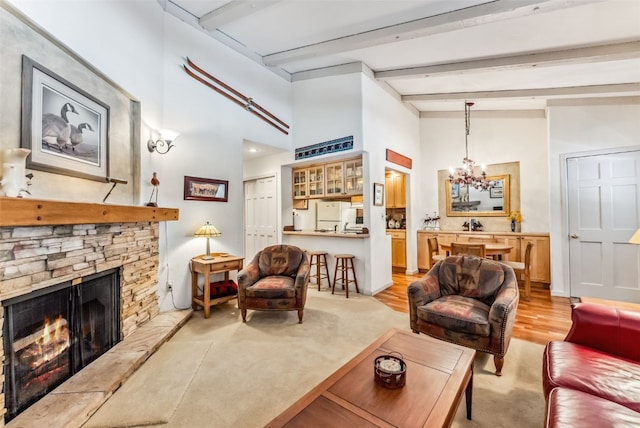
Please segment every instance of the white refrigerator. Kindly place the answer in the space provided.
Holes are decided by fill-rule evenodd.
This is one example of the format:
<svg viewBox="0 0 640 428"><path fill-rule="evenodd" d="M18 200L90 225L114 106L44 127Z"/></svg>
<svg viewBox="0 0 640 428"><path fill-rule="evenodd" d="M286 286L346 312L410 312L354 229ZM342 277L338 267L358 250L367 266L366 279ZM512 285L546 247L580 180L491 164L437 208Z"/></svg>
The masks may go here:
<svg viewBox="0 0 640 428"><path fill-rule="evenodd" d="M335 230L340 231L342 228L342 207L340 202L332 201L321 201L316 204L316 230L325 231L333 231Z"/></svg>

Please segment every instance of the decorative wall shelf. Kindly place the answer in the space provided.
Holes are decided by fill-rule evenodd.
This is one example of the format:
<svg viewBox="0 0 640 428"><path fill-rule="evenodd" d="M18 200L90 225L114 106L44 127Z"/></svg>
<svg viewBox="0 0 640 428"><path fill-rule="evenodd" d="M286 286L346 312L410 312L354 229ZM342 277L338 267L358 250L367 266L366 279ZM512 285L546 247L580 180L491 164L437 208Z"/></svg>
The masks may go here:
<svg viewBox="0 0 640 428"><path fill-rule="evenodd" d="M59 201L51 200L16 198L0 197L0 227L25 226L42 226L72 224L88 224L111 223L176 221L179 219L179 210L175 208L143 207L139 206Z"/></svg>

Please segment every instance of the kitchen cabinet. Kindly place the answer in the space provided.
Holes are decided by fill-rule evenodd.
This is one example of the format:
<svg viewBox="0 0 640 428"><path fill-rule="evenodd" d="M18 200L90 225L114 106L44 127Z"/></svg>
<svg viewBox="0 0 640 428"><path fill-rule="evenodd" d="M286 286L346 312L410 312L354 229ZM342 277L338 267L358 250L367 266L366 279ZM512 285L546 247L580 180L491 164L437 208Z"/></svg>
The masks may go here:
<svg viewBox="0 0 640 428"><path fill-rule="evenodd" d="M325 184L324 165L319 165L317 166L312 166L308 168L308 194L310 198L319 197L325 196Z"/></svg>
<svg viewBox="0 0 640 428"><path fill-rule="evenodd" d="M308 202L309 200L305 198L306 199L294 199L293 201L292 208L295 209L304 210L308 210Z"/></svg>
<svg viewBox="0 0 640 428"><path fill-rule="evenodd" d="M340 196L343 194L344 178L343 169L344 165L342 162L325 164L326 182L326 196Z"/></svg>
<svg viewBox="0 0 640 428"><path fill-rule="evenodd" d="M346 195L362 195L363 191L363 173L362 158L344 161L345 176L344 191Z"/></svg>
<svg viewBox="0 0 640 428"><path fill-rule="evenodd" d="M429 235L422 233L417 233L417 265L419 270L425 271L429 269L430 267L429 263L428 242Z"/></svg>
<svg viewBox="0 0 640 428"><path fill-rule="evenodd" d="M405 181L406 179L404 174L390 172L385 175L385 192L386 208L406 208L406 190Z"/></svg>
<svg viewBox="0 0 640 428"><path fill-rule="evenodd" d="M325 165L326 179L326 192L327 196L345 196L362 195L363 191L363 176L362 159L358 158Z"/></svg>
<svg viewBox="0 0 640 428"><path fill-rule="evenodd" d="M484 238L507 244L513 247L509 254L504 256L504 260L515 261L521 261L524 256L526 247L528 241L534 241L534 246L532 250L531 271L531 281L541 283L550 284L550 243L548 234L507 232L474 232L472 233L460 231L418 231L417 242L417 247L418 269L425 271L429 269L427 238L433 236L437 237L439 244L448 244L452 242L469 242L472 240L480 240ZM441 250L439 254L444 254Z"/></svg>
<svg viewBox="0 0 640 428"><path fill-rule="evenodd" d="M305 199L325 196L325 180L324 165L318 165L302 168L296 168L292 170L293 192L293 199Z"/></svg>
<svg viewBox="0 0 640 428"><path fill-rule="evenodd" d="M293 185L293 199L304 199L308 198L308 181L307 177L308 173L308 168L300 168L298 169L293 169L292 173L293 175L292 179Z"/></svg>
<svg viewBox="0 0 640 428"><path fill-rule="evenodd" d="M406 269L406 230L388 230L387 232L391 237L391 251L392 255L391 260L392 267Z"/></svg>
<svg viewBox="0 0 640 428"><path fill-rule="evenodd" d="M293 194L293 199L297 200L313 198L338 198L362 195L364 186L362 158L355 158L342 161L296 168L292 169Z"/></svg>
<svg viewBox="0 0 640 428"><path fill-rule="evenodd" d="M536 282L550 283L550 242L548 237L544 237L532 235L523 235L521 242L521 253L523 258L528 241L533 241L534 245L531 251L531 265L530 269L531 281Z"/></svg>

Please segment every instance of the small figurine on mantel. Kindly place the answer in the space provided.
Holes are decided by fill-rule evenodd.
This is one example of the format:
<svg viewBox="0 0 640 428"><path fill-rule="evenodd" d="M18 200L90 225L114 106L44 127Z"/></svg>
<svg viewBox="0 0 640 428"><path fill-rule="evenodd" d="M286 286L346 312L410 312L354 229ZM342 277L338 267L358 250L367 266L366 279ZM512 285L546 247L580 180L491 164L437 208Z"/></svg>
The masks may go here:
<svg viewBox="0 0 640 428"><path fill-rule="evenodd" d="M152 207L156 207L158 206L157 202L158 194L158 187L160 183L159 179L157 177L157 173L153 171L153 175L151 181L150 181L153 186L153 188L149 201L146 205L147 206ZM155 200L153 203L152 200L155 193Z"/></svg>
<svg viewBox="0 0 640 428"><path fill-rule="evenodd" d="M0 196L15 197L22 198L24 193L30 194L27 186L31 185L30 180L33 176L32 174L26 174L25 169L26 158L32 151L24 148L13 148L2 151L2 166L3 168L0 183Z"/></svg>

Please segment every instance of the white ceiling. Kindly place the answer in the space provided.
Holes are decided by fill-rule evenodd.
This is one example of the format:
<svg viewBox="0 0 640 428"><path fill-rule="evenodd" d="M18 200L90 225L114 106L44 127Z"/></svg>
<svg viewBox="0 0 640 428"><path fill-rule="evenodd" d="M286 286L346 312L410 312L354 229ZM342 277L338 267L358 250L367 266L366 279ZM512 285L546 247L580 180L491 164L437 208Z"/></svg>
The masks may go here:
<svg viewBox="0 0 640 428"><path fill-rule="evenodd" d="M378 81L389 86L419 111L464 110L464 100L475 100L474 110L544 108L548 99L623 96L640 96L640 0L634 0L325 0L158 0L167 12L198 28L289 80L303 79L325 74L338 73L364 65L371 70Z"/></svg>
<svg viewBox="0 0 640 428"><path fill-rule="evenodd" d="M640 96L640 0L240 0L158 0L165 10L290 81L305 79L360 69L371 70L375 79L400 95L404 101L419 111L464 111L464 100L475 101L474 110L499 110L544 109L548 100L603 97Z"/></svg>

